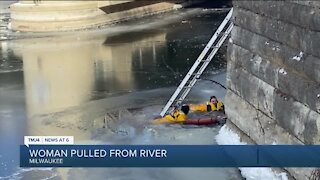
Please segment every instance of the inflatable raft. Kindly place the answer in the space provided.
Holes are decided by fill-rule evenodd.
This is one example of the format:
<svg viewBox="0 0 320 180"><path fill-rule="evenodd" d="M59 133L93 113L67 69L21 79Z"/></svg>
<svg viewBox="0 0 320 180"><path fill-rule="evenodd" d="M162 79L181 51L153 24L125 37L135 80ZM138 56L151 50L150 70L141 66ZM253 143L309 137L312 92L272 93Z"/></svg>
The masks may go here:
<svg viewBox="0 0 320 180"><path fill-rule="evenodd" d="M182 124L187 125L209 125L224 124L226 121L226 117L209 117L205 118L201 118L189 119L187 120Z"/></svg>
<svg viewBox="0 0 320 180"><path fill-rule="evenodd" d="M219 125L223 124L226 122L227 118L225 114L221 112L215 111L214 112L196 113L191 113L187 116L190 117L185 121L181 123L171 121L164 118L159 117L155 119L154 120L153 124L174 124L176 123L184 125L197 125L202 126Z"/></svg>
<svg viewBox="0 0 320 180"><path fill-rule="evenodd" d="M187 125L210 125L223 124L226 122L227 118L225 114L221 112L217 111L213 111L215 112L197 113L192 113L189 115L189 119L188 119L182 124Z"/></svg>

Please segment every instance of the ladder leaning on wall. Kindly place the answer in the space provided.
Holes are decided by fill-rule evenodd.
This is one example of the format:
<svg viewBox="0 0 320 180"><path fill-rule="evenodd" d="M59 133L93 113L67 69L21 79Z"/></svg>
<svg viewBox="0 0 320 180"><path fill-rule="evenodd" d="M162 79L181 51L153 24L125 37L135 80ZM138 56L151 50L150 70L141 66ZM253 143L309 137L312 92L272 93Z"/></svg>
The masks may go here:
<svg viewBox="0 0 320 180"><path fill-rule="evenodd" d="M178 87L165 106L162 110L160 114L163 117L167 112L171 112L175 107L179 107L198 79L219 49L228 36L231 31L233 27L233 23L231 21L232 14L233 10L233 8L232 8L227 15L216 31L213 35L210 40L197 59L191 68ZM216 39L220 36L219 40L216 43ZM222 36L219 35L222 34Z"/></svg>

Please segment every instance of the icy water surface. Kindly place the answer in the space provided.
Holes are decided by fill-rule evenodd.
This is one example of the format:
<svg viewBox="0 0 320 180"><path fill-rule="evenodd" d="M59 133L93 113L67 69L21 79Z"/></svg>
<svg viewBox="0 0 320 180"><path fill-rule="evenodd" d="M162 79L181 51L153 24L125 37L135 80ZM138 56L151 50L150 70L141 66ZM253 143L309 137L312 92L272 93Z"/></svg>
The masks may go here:
<svg viewBox="0 0 320 180"><path fill-rule="evenodd" d="M179 125L165 126L152 126L148 124L153 117L158 115L163 106L184 76L226 14L225 12L216 12L209 9L193 8L159 15L141 20L137 20L95 30L50 34L46 34L39 38L28 38L21 36L14 40L6 41L1 41L0 62L0 145L0 179L158 179L241 179L237 169L217 168L89 168L23 169L19 168L19 146L22 142L24 135L70 135L75 136L76 143L83 144L215 144L215 137L220 127L183 127ZM225 92L222 88L207 81L199 81L188 97L187 102L200 102L205 101L213 94L223 99ZM203 76L224 83L226 63L224 58L225 46L215 58L213 62ZM111 122L106 125L103 120L106 113L112 114L116 120Z"/></svg>

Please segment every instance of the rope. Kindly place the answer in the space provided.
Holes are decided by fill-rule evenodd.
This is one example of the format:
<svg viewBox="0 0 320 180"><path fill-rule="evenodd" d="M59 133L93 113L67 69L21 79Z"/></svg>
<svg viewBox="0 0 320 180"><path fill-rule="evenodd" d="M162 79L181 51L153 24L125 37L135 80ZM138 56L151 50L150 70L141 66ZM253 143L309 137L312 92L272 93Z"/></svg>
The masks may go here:
<svg viewBox="0 0 320 180"><path fill-rule="evenodd" d="M213 83L220 85L222 88L227 89L225 86L218 82L210 79L200 78L196 78L202 80L211 81Z"/></svg>

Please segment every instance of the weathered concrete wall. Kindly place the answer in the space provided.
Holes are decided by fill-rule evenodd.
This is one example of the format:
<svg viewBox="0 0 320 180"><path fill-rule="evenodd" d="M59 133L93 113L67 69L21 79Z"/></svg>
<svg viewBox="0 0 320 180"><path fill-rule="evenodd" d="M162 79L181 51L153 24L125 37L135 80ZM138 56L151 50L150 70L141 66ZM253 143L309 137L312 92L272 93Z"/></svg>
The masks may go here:
<svg viewBox="0 0 320 180"><path fill-rule="evenodd" d="M49 31L61 31L82 29L119 22L125 20L139 17L161 12L170 10L181 7L176 5L174 1L170 2L148 1L118 0L120 1L57 1L37 0L37 4L32 1L20 1L11 6L11 29L19 31L44 32Z"/></svg>
<svg viewBox="0 0 320 180"><path fill-rule="evenodd" d="M233 1L234 7L234 26L228 48L228 69L227 78L228 92L226 98L226 111L231 122L235 126L257 144L320 144L320 138L320 25L320 3L316 1ZM296 179L310 179L313 169L300 169L289 168L285 169Z"/></svg>

